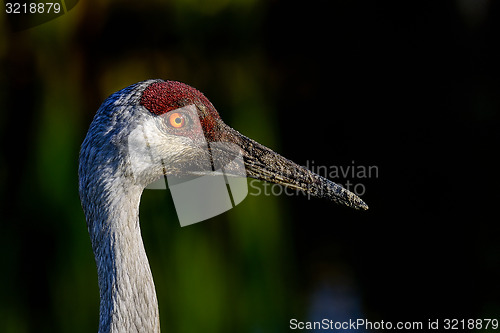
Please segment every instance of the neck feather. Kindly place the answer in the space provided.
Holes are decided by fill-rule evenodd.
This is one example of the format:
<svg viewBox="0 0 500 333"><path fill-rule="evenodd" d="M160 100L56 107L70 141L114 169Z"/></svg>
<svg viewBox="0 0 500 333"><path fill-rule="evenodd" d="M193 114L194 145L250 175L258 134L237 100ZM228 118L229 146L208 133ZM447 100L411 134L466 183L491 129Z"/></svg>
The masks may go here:
<svg viewBox="0 0 500 333"><path fill-rule="evenodd" d="M152 275L142 240L138 215L140 198L143 190L141 186L129 183L121 177L101 177L103 181L98 180L93 184L84 184L84 188L93 189L82 194L82 199L97 266L100 294L100 315L99 332L160 332L157 299ZM114 179L112 183L103 179Z"/></svg>

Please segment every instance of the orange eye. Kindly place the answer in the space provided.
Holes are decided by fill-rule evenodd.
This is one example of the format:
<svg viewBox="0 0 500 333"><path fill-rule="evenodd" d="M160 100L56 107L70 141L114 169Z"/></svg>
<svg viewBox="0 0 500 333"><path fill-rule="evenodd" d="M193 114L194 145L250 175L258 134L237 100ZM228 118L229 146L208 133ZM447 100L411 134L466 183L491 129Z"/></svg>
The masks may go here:
<svg viewBox="0 0 500 333"><path fill-rule="evenodd" d="M170 115L168 121L169 125L175 128L182 128L185 124L185 118L181 113L175 112Z"/></svg>

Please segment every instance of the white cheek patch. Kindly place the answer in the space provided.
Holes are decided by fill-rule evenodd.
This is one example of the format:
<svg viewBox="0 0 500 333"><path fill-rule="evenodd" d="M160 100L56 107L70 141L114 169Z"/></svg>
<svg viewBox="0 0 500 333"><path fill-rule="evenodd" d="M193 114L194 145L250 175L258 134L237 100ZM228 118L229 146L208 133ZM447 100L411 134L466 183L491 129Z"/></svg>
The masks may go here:
<svg viewBox="0 0 500 333"><path fill-rule="evenodd" d="M133 173L137 180L143 175L152 170L175 170L179 168L169 168L168 163L172 160L172 156L182 154L183 148L198 149L201 153L196 155L198 159L207 159L202 161L186 161L191 163L182 163L182 179L175 174L167 174L164 178L149 184L145 189L166 189L168 184L181 226L185 226L206 220L223 213L240 203L248 195L248 188L242 151L236 144L222 142L207 142L204 136L197 110L195 105L190 105L161 115L162 121L168 121L168 117L175 112L181 112L190 118L190 133L198 133L195 138L190 140L191 146L182 145L186 138L174 143L167 149L153 149L158 142L165 142L165 136L160 137L157 125L158 118L149 119L135 128L131 133L128 140L129 155ZM190 155L186 154L186 159L194 158ZM192 148L195 141L196 147Z"/></svg>
<svg viewBox="0 0 500 333"><path fill-rule="evenodd" d="M128 149L130 162L133 175L137 182L144 173L152 166L161 163L161 157L154 154L150 145L150 141L158 135L152 133L152 130L155 126L154 119L149 119L143 123L138 125L129 135L128 140Z"/></svg>

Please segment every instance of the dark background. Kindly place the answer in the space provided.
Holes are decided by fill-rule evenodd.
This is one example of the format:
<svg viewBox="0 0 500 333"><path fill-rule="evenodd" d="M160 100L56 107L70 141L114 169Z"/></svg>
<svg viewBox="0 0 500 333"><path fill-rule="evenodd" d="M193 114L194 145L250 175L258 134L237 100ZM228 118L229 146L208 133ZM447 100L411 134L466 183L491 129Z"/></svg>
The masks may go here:
<svg viewBox="0 0 500 333"><path fill-rule="evenodd" d="M110 93L147 78L176 79L198 88L209 98L229 125L302 165L377 167L378 173L369 178L351 177L331 180L362 184L370 211L360 212L302 196L250 196L236 208L211 220L184 228L179 227L168 191L145 191L141 206L141 226L157 289L163 331L185 332L288 332L290 319L306 320L364 318L374 321L422 321L440 318L500 318L500 248L497 206L500 91L499 39L500 9L498 2L483 0L432 1L200 1L81 1L68 13L52 21L23 31L13 32L4 13L0 14L0 145L1 219L0 332L81 332L98 331L98 299L97 276L77 189L78 151L96 109Z"/></svg>

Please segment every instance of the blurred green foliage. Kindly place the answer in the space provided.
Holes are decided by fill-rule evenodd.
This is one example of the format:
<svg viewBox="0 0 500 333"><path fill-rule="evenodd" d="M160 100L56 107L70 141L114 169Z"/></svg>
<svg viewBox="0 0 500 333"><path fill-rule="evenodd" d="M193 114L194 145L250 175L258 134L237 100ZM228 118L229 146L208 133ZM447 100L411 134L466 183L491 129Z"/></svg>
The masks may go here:
<svg viewBox="0 0 500 333"><path fill-rule="evenodd" d="M1 275L0 332L97 332L99 299L95 265L78 196L77 177L78 150L92 117L99 105L109 94L130 84L149 78L177 79L194 86L205 92L231 125L267 145L276 146L275 128L271 105L261 80L267 67L258 41L259 9L263 4L258 1L165 1L82 1L71 11L55 20L22 32L10 32L4 16L0 14L0 55L2 66L0 101L2 138L21 135L20 152L3 151L1 156L2 204L4 215L2 219L1 250L6 271ZM141 225L158 292L162 329L168 332L232 332L236 331L275 332L286 321L284 308L289 307L290 297L286 291L292 282L288 278L292 265L286 254L287 242L282 225L286 214L278 199L250 196L235 210L206 222L180 229L168 191L145 190L141 205ZM207 37L215 42L222 31L229 40L219 47L204 43ZM6 164L5 159L22 155L20 165ZM23 89L29 91L28 100L17 104ZM22 129L13 123L16 119L29 123ZM141 42L141 34L154 34L145 38L148 44ZM115 35L119 29L125 30L122 35ZM141 29L144 22L150 25Z"/></svg>

